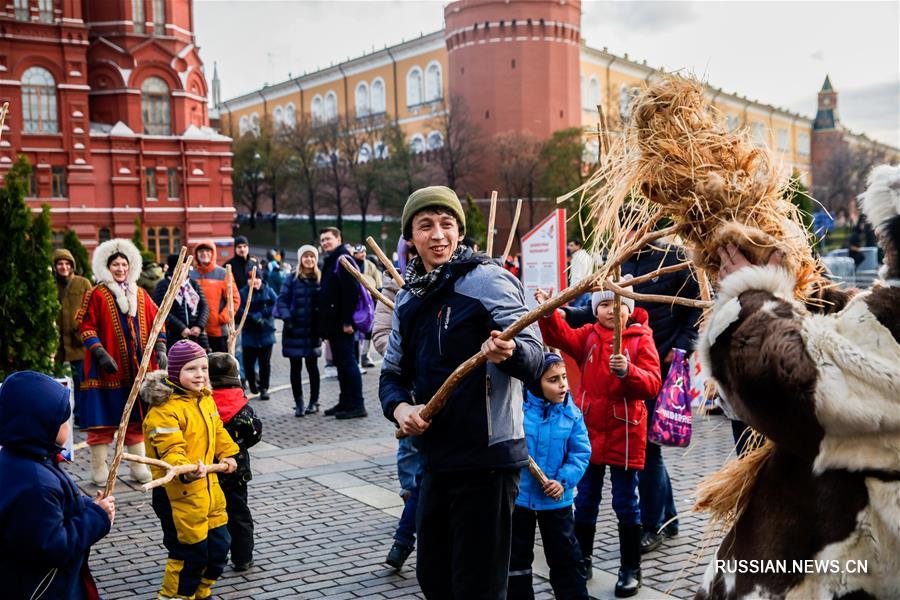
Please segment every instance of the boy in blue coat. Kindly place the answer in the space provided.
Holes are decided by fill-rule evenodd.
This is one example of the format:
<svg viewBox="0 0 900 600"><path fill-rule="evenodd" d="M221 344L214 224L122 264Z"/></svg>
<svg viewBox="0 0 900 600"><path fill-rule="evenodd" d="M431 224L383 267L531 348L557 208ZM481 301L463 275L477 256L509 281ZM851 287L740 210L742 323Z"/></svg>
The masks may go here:
<svg viewBox="0 0 900 600"><path fill-rule="evenodd" d="M68 434L69 390L46 375L31 371L23 371L9 375L0 387L0 544L0 578L3 582L3 598L88 600L99 598L96 587L88 569L89 548L109 532L115 513L115 502L112 496L94 499L82 494L72 479L58 467L56 458Z"/></svg>
<svg viewBox="0 0 900 600"><path fill-rule="evenodd" d="M539 525L550 572L550 582L557 598L587 599L586 580L581 567L582 555L574 534L574 519L573 512L574 490L585 471L591 455L591 447L583 417L569 395L565 364L559 354L545 353L541 378L526 384L524 426L529 453L549 480L543 487L525 467L522 471L520 488L512 519L512 542L508 594L510 600L533 599L532 570L535 524Z"/></svg>

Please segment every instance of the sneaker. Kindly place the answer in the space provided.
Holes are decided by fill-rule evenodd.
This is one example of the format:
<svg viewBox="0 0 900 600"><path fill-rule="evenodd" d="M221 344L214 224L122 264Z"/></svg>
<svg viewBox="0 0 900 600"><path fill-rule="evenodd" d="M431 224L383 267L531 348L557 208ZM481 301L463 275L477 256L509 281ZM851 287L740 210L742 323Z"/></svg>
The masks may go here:
<svg viewBox="0 0 900 600"><path fill-rule="evenodd" d="M362 359L362 366L366 368L373 368L376 366L374 362L368 357L367 356Z"/></svg>
<svg viewBox="0 0 900 600"><path fill-rule="evenodd" d="M385 560L385 563L397 570L400 570L405 562L413 551L414 547L411 545L402 544L398 542L394 542Z"/></svg>
<svg viewBox="0 0 900 600"><path fill-rule="evenodd" d="M664 540L664 536L653 531L645 531L642 535L640 542L640 550L641 554L646 554L655 550L661 546Z"/></svg>
<svg viewBox="0 0 900 600"><path fill-rule="evenodd" d="M252 559L246 562L234 563L233 568L234 572L243 572L248 570L254 565L254 561Z"/></svg>
<svg viewBox="0 0 900 600"><path fill-rule="evenodd" d="M367 411L363 408L357 408L359 409L354 409L339 411L334 414L335 418L341 420L350 419L367 417Z"/></svg>
<svg viewBox="0 0 900 600"><path fill-rule="evenodd" d="M336 367L332 366L326 366L324 369L323 378L332 378L337 377L337 371Z"/></svg>

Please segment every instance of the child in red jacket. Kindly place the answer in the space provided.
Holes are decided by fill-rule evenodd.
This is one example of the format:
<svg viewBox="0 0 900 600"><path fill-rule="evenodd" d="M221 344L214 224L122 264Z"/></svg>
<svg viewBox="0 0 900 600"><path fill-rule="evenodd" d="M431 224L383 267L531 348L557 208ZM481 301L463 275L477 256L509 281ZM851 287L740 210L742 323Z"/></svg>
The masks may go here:
<svg viewBox="0 0 900 600"><path fill-rule="evenodd" d="M575 534L582 549L588 578L591 574L591 556L605 470L609 465L612 487L612 504L618 520L621 565L615 589L616 597L635 596L641 584L640 557L641 522L637 491L638 473L644 466L648 414L644 401L656 397L661 386L660 363L645 310L635 307L633 300L623 297L620 315L615 314L613 292L603 291L592 294L591 304L598 321L575 330L569 327L558 310L539 322L544 341L549 346L558 348L573 358L581 367L581 383L573 398L584 414L592 449L590 463L578 486L575 501ZM616 317L622 320L622 354L613 354L613 330ZM547 294L540 290L534 295L539 304L546 300Z"/></svg>

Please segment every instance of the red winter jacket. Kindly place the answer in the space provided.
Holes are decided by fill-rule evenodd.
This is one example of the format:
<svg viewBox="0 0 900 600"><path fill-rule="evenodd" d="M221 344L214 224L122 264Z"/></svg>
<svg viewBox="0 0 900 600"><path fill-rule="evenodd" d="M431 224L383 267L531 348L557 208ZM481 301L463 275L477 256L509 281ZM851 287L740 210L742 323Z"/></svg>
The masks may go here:
<svg viewBox="0 0 900 600"><path fill-rule="evenodd" d="M609 367L609 361L612 353L613 331L595 323L574 330L568 326L558 311L538 322L546 345L558 348L573 358L581 366L581 382L573 397L583 413L592 447L590 462L634 469L644 469L648 417L645 401L655 398L661 386L660 362L644 308L636 308L622 334L623 353L629 356L628 374L623 379L613 375Z"/></svg>

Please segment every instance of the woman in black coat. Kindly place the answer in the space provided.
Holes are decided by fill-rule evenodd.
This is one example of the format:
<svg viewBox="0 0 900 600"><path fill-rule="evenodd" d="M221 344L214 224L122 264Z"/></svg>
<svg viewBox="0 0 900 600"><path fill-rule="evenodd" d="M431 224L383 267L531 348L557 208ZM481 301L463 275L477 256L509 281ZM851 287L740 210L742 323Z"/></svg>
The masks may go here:
<svg viewBox="0 0 900 600"><path fill-rule="evenodd" d="M321 342L317 330L317 325L321 274L318 267L318 250L310 245L304 245L298 251L298 263L296 273L285 280L277 301L277 316L284 321L282 341L282 354L290 360L290 376L295 405L295 416L299 417L318 412L319 387L320 381L317 360L321 353ZM304 361L309 376L310 400L305 412L302 385L302 371Z"/></svg>
<svg viewBox="0 0 900 600"><path fill-rule="evenodd" d="M209 316L209 307L200 287L193 279L188 278L175 298L166 320L166 339L167 347L171 347L176 341L183 339L189 339L196 342L209 351L209 342L205 329ZM164 278L156 284L152 296L153 300L159 307L168 290L178 261L178 255L170 254L167 259L168 269Z"/></svg>

